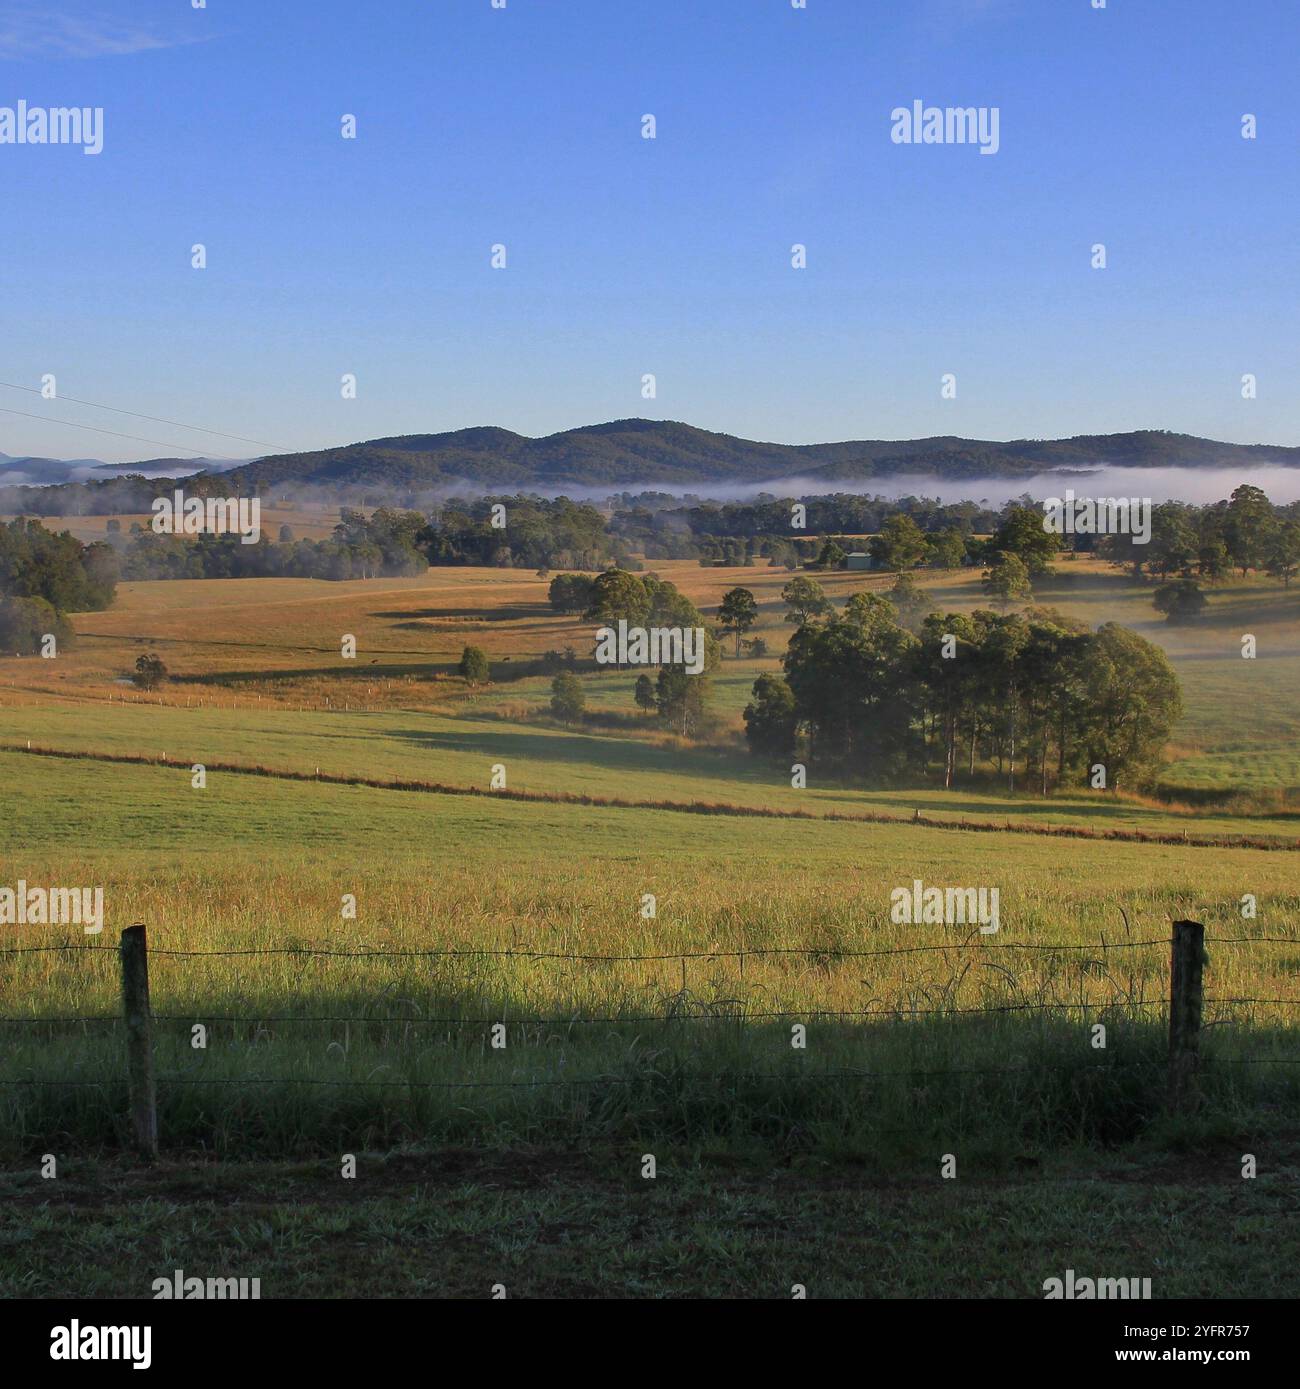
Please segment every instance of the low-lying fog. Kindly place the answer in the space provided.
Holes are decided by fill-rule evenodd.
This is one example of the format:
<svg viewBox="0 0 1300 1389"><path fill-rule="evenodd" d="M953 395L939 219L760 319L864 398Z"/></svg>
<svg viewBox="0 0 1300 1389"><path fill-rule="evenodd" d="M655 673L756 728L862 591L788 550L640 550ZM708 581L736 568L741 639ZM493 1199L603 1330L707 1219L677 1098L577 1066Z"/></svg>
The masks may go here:
<svg viewBox="0 0 1300 1389"><path fill-rule="evenodd" d="M1027 493L1036 500L1062 496L1068 488L1078 497L1132 497L1205 504L1228 498L1236 487L1246 482L1262 489L1274 503L1284 504L1300 499L1300 469L1268 466L1249 469L1099 467L1092 469L1060 470L1017 478L945 479L927 475L905 474L847 482L794 478L752 486L703 485L688 488L662 484L623 487L619 491L634 493L641 491L691 495L722 501L745 501L763 493L784 497L838 492L871 495L893 499L908 496L937 498L944 505L969 499L996 508ZM610 489L583 489L592 496L608 495Z"/></svg>
<svg viewBox="0 0 1300 1389"><path fill-rule="evenodd" d="M1271 465L1248 469L1171 467L1142 468L1105 466L1054 471L1016 478L972 478L946 479L924 474L898 474L852 481L817 478L791 478L754 484L640 482L615 486L554 486L494 485L452 480L430 487L383 489L373 485L341 491L313 484L285 484L268 490L267 498L309 505L335 505L364 493L367 504L431 504L454 498L521 493L549 498L559 496L602 504L615 496L648 494L697 501L742 502L764 495L781 499L837 493L863 494L891 499L908 496L934 498L944 504L970 500L994 509L1027 493L1037 502L1072 489L1077 497L1149 498L1155 502L1173 499L1202 505L1228 498L1235 488L1245 482L1260 487L1275 504L1300 501L1300 469ZM0 485L52 483L49 473L23 476L21 467L6 469L0 462ZM71 464L65 481L112 476L101 469ZM146 478L186 476L191 469L139 469ZM238 462L203 460L205 471L220 472L238 466Z"/></svg>

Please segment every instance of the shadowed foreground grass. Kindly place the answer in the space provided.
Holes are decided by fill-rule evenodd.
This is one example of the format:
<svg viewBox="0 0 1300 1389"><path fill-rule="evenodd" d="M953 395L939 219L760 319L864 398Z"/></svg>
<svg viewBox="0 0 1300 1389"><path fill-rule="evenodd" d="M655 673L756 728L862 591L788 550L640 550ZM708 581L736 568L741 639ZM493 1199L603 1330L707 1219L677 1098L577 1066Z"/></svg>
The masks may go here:
<svg viewBox="0 0 1300 1389"><path fill-rule="evenodd" d="M641 1177L641 1154L529 1150L506 1158L462 1150L358 1156L356 1178L343 1179L337 1160L305 1165L167 1163L152 1172L67 1161L54 1181L23 1170L0 1178L0 1296L148 1298L159 1276L257 1277L262 1298L490 1297L496 1284L511 1298L790 1298L797 1283L809 1298L1042 1298L1044 1280L1074 1269L1079 1276L1151 1278L1153 1298L1294 1298L1300 1294L1300 1210L1294 1200L1300 1153L1294 1134L1258 1149L1259 1177L1242 1180L1239 1139L1199 1139L1196 1159L1173 1158L1141 1149L1103 1163L1072 1156L1009 1178L993 1178L960 1158L956 1179L940 1179L936 1153L905 1175L884 1181L868 1167L833 1169L813 1162L785 1170L676 1161L664 1154L653 1181Z"/></svg>

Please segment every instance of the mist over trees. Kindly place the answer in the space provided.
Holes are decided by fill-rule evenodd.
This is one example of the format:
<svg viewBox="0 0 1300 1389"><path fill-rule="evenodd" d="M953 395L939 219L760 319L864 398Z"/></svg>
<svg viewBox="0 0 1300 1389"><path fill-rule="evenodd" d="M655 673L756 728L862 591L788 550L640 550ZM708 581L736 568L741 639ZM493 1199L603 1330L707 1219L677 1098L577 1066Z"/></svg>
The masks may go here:
<svg viewBox="0 0 1300 1389"><path fill-rule="evenodd" d="M696 559L702 566L767 566L814 572L843 569L853 554L865 551L876 569L995 567L1005 554L1017 557L1032 580L1045 572L1059 550L1099 554L1139 578L1198 577L1209 580L1261 571L1287 584L1300 570L1300 502L1275 507L1260 489L1244 483L1228 499L1203 507L1170 501L1153 507L1150 543L1126 534L1056 534L1045 530L1042 506L1027 494L997 510L971 501L944 504L927 497L886 498L843 493L802 497L805 526L791 527L794 498L761 497L742 503L711 503L657 493L617 494L603 506L525 494L427 501L420 510L382 505L370 513L344 506L330 538L294 539L291 527L279 527L279 540L246 545L232 535L173 536L133 523L131 534L109 533L123 576L131 579L273 577L305 577L338 580L416 574L425 564L525 568L542 573L620 568L635 571L657 558ZM182 480L113 479L45 488L11 488L33 513L147 511L155 497L179 484L192 496L235 496L238 473ZM73 506L68 488L88 488L95 505Z"/></svg>
<svg viewBox="0 0 1300 1389"><path fill-rule="evenodd" d="M819 563L837 568L849 552L865 548L860 537L880 532L891 517L905 516L922 536L919 554L932 564L941 559L949 568L965 562L964 536L997 527L998 513L972 501L945 505L927 497L893 499L846 493L779 499L771 495L737 503L686 502L666 494L649 493L614 497L609 525L611 531L649 559L697 559L704 565L746 566L760 562L792 568ZM792 504L801 500L806 507L805 534L791 529Z"/></svg>
<svg viewBox="0 0 1300 1389"><path fill-rule="evenodd" d="M994 567L1002 555L1012 555L1025 566L1030 582L1046 573L1059 552L1096 553L1140 577L1165 578L1181 574L1217 579L1232 573L1265 572L1288 583L1300 570L1300 502L1275 507L1260 489L1244 483L1226 500L1203 506L1170 501L1152 506L1152 534L1147 544L1128 534L1057 534L1045 528L1043 505L1026 494L996 511L972 502L945 504L926 498L889 499L849 495L805 497L807 535L791 529L792 499L725 504L697 503L688 507L650 493L635 505L613 511L609 528L641 549L647 558L698 558L701 564L739 566L759 563L813 571L845 568L850 553L866 550L874 568L906 572L914 568Z"/></svg>

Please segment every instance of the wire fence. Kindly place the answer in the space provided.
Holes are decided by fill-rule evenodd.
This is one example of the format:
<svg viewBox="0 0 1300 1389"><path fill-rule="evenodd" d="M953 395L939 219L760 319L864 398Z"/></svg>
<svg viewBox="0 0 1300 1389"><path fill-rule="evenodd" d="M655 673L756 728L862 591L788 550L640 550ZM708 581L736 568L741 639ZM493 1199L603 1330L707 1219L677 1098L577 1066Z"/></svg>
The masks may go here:
<svg viewBox="0 0 1300 1389"><path fill-rule="evenodd" d="M494 957L560 960L576 962L649 962L673 960L741 958L780 955L798 955L839 958L858 958L947 951L969 947L972 937L960 942L867 950L823 945L788 947L749 947L644 953L597 954L561 951L537 951L514 947L480 948L440 948L416 950L337 950L306 946L262 947L227 950L181 950L149 947L149 957L208 958L252 956L306 956L324 958L368 959ZM995 941L982 935L978 939L983 948L1036 951L1103 951L1171 946L1171 936L1150 937L1141 940L1055 943ZM70 943L35 947L0 948L0 955L75 952L119 953L118 946ZM1288 944L1300 947L1300 936L1259 936L1231 937L1205 936L1204 944Z"/></svg>
<svg viewBox="0 0 1300 1389"><path fill-rule="evenodd" d="M148 1003L143 928L138 927L145 993L134 1000L136 1029L143 1025L148 1040L154 1025L218 1024L261 1028L289 1026L427 1027L465 1029L504 1026L560 1029L595 1026L883 1020L896 1022L914 1018L1068 1014L1100 1015L1153 1010L1174 1016L1181 1004L1174 994L1152 998L1115 997L1093 1001L1019 1001L974 1007L893 1005L853 1009L797 1008L749 1008L737 1000L696 1001L657 1012L512 1016L504 1009L491 1016L367 1013L299 1013L154 1012ZM1170 982L1175 981L1180 927L1196 927L1196 957L1201 961L1205 944L1254 947L1271 944L1300 946L1300 939L1292 936L1205 936L1197 923L1176 923L1174 935L1133 940L1059 943L995 941L974 931L960 942L870 949L832 946L765 946L676 951L601 953L509 947L445 947L414 950L336 949L300 945L233 949L150 949L150 956L187 961L220 958L278 958L351 962L500 960L565 962L577 964L681 964L684 996L687 965L693 961L735 960L743 973L745 959L805 957L823 962L943 953L964 950L1091 954L1104 960L1110 952L1166 948L1175 952ZM633 1083L632 1078L615 1076L441 1081L300 1077L199 1077L174 1075L161 1078L166 1085L277 1085L434 1089L561 1087ZM67 944L2 948L0 955L105 954L123 958L125 1007L123 1014L0 1015L0 1026L133 1027L126 950L128 931L120 947L98 944ZM1025 1074L1045 1070L1114 1070L1113 1065L1065 1066L1035 1064L1015 1067L971 1067L880 1071L849 1069L776 1073L727 1071L727 1081L800 1080L859 1081L903 1076L918 1077ZM1282 1008L1300 1005L1300 998L1203 994L1198 964L1193 1006L1198 1034L1204 1006ZM100 1080L19 1077L0 1080L5 1085L103 1087ZM1298 1055L1207 1059L1210 1065L1298 1065ZM693 1079L705 1081L724 1077L704 1072Z"/></svg>
<svg viewBox="0 0 1300 1389"><path fill-rule="evenodd" d="M490 1017L364 1014L325 1014L242 1015L210 1013L200 1009L178 1014L150 1012L152 1021L192 1025L197 1022L251 1025L324 1024L389 1024L476 1027L504 1023L514 1026L552 1026L749 1021L805 1020L814 1021L880 1018L899 1020L915 1017L985 1016L1026 1012L1068 1012L1103 1013L1111 1010L1143 1008L1168 1009L1169 999L1116 1000L1076 1003L1053 1001L965 1007L920 1008L897 1006L854 1010L804 1009L723 1011L692 1013L673 1011L646 1014L562 1015L543 1017L501 1015ZM118 1015L78 1015L61 1017L35 1015L27 1016L0 1016L0 1024L31 1025L104 1024L123 1025L124 1019ZM1206 995L1204 1004L1300 1007L1300 998L1219 997Z"/></svg>

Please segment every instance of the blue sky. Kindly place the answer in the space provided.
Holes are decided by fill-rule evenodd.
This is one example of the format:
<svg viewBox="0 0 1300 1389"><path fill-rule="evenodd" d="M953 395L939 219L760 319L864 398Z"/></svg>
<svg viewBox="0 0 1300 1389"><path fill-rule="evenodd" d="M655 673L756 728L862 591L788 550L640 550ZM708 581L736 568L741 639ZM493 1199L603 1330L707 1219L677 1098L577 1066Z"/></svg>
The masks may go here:
<svg viewBox="0 0 1300 1389"><path fill-rule="evenodd" d="M104 151L0 144L0 381L31 387L53 372L61 394L298 448L490 423L532 434L640 414L781 442L956 433L997 439L1163 427L1238 441L1300 444L1300 176L1300 7L1292 0L1112 0L1099 12L1089 0L807 0L576 0L387 0L211 0L199 11L182 0L0 0L0 106L102 106ZM0 414L0 452L133 459L188 449L236 457L268 450L0 387L0 405L41 419ZM891 143L891 110L913 102L1000 109L1000 149ZM155 446L63 426L56 418L147 437ZM490 246L505 243L509 268L491 269ZM1257 375L1258 400L1241 399L1242 374ZM790 268L793 243L808 246L808 269ZM1258 116L1258 139L1241 139L1242 114ZM357 375L357 400L340 398L342 374ZM339 137L343 113L357 116L357 140ZM1093 243L1106 243L1108 268L1090 268ZM190 268L192 244L207 246L208 268ZM957 376L957 399L940 399L943 374ZM641 139L642 114L656 115L657 139ZM656 375L657 398L642 399L642 374Z"/></svg>

